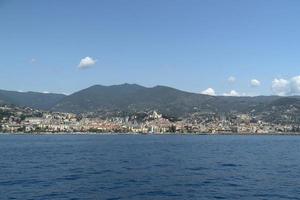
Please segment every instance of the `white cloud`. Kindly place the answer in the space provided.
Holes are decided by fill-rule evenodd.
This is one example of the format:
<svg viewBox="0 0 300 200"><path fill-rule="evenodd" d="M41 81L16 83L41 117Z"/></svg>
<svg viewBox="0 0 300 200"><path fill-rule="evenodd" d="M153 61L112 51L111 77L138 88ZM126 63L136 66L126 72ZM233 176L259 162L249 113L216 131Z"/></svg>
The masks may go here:
<svg viewBox="0 0 300 200"><path fill-rule="evenodd" d="M272 89L273 93L280 96L291 95L295 95L300 94L300 76L295 76L288 80L284 79L279 79L275 78L272 82Z"/></svg>
<svg viewBox="0 0 300 200"><path fill-rule="evenodd" d="M240 95L237 91L233 90L232 89L229 93L225 93L222 95L227 96L240 96Z"/></svg>
<svg viewBox="0 0 300 200"><path fill-rule="evenodd" d="M209 95L213 96L217 95L216 94L213 88L209 88L201 92L201 94Z"/></svg>
<svg viewBox="0 0 300 200"><path fill-rule="evenodd" d="M252 87L257 87L261 85L259 84L261 84L259 80L256 79L252 79L250 82L250 83Z"/></svg>
<svg viewBox="0 0 300 200"><path fill-rule="evenodd" d="M234 83L236 80L237 79L233 76L230 76L228 79L229 84L230 83Z"/></svg>
<svg viewBox="0 0 300 200"><path fill-rule="evenodd" d="M38 61L34 58L31 58L30 63L36 63Z"/></svg>
<svg viewBox="0 0 300 200"><path fill-rule="evenodd" d="M291 90L290 86L290 82L288 80L284 79L279 79L275 78L272 82L272 86L271 86L273 93L277 94L275 95L283 96L289 94L290 94Z"/></svg>
<svg viewBox="0 0 300 200"><path fill-rule="evenodd" d="M299 94L300 92L300 76L296 76L292 78L291 77L290 84L290 90L291 94Z"/></svg>
<svg viewBox="0 0 300 200"><path fill-rule="evenodd" d="M85 69L90 67L96 64L97 60L94 59L88 56L82 59L81 60L78 66L80 69Z"/></svg>
<svg viewBox="0 0 300 200"><path fill-rule="evenodd" d="M47 91L43 91L44 94L49 94L51 92Z"/></svg>

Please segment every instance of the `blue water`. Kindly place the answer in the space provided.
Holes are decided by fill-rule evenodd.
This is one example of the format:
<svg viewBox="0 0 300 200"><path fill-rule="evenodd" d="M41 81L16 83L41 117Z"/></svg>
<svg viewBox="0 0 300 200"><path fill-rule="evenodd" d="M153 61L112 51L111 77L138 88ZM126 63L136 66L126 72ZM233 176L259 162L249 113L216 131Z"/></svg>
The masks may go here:
<svg viewBox="0 0 300 200"><path fill-rule="evenodd" d="M300 137L294 136L189 136L171 135L167 136L117 135L15 135L0 135L0 199L52 199L109 199L113 200L122 199L138 200L143 199L155 200L168 199L172 200L193 199L300 199Z"/></svg>

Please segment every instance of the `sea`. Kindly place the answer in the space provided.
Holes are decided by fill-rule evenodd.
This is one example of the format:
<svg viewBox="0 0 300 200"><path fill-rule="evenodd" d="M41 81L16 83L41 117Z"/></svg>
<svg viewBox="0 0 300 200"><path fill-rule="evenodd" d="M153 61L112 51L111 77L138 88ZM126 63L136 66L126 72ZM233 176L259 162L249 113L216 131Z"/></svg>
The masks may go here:
<svg viewBox="0 0 300 200"><path fill-rule="evenodd" d="M98 135L94 134L84 135L18 135L0 134L0 199L41 200L87 199L96 200L171 200L204 199L300 199L300 136L260 135L127 135Z"/></svg>

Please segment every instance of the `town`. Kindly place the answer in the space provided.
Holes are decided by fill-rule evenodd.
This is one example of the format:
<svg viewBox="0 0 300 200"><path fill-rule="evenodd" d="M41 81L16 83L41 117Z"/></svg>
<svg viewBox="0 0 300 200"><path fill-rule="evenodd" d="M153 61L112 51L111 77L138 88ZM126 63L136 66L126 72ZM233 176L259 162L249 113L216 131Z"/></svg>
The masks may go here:
<svg viewBox="0 0 300 200"><path fill-rule="evenodd" d="M284 124L275 124L257 120L256 117L249 114L242 114L220 115L213 113L195 113L185 118L179 119L174 119L166 117L154 110L146 112L132 114L125 116L104 117L98 116L90 116L86 114L77 115L69 113L42 111L26 107L22 108L13 106L4 105L0 107L0 132L5 133L108 133L155 134L170 134L174 133L183 134L262 134L289 133L298 133L300 130L300 126L294 123Z"/></svg>

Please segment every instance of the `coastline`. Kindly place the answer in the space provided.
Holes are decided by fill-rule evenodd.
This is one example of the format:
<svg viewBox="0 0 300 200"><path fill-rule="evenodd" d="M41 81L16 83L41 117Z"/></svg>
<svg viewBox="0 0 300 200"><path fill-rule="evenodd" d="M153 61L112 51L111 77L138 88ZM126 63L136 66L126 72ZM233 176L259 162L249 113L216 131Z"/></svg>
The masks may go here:
<svg viewBox="0 0 300 200"><path fill-rule="evenodd" d="M148 136L198 136L300 136L300 132L290 132L282 133L284 132L276 133L139 133L129 132L125 133L113 132L107 132L103 133L95 132L0 132L0 135L52 135L109 135L113 136L122 135L127 135Z"/></svg>

